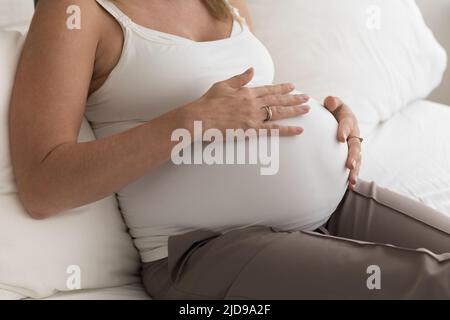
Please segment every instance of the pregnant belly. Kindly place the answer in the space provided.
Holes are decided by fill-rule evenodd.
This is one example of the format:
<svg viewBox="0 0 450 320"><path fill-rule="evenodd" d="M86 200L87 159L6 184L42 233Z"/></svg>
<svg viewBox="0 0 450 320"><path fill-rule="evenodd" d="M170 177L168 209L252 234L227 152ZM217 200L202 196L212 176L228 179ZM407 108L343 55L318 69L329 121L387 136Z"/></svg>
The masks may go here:
<svg viewBox="0 0 450 320"><path fill-rule="evenodd" d="M136 237L143 237L142 232L149 233L156 232L145 236L162 236L161 229L174 234L193 229L204 228L219 230L256 225L271 226L280 230L302 230L315 228L326 220L337 207L347 188L348 170L344 167L347 154L347 146L336 141L337 124L332 115L316 102L310 100L311 111L307 116L278 122L287 125L299 125L305 128L304 134L298 137L280 138L279 145L279 171L273 175L261 175L261 167L257 165L176 165L168 163L119 192L119 202L128 226ZM250 144L257 148L258 141L253 140L249 142L237 142Z"/></svg>

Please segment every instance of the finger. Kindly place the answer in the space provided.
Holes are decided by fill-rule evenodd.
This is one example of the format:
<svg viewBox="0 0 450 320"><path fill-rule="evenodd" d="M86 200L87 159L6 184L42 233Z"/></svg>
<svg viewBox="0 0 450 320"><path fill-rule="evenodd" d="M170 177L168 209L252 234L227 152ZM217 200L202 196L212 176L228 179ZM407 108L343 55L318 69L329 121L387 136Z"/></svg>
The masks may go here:
<svg viewBox="0 0 450 320"><path fill-rule="evenodd" d="M357 175L356 168L355 170L351 170L350 172L348 181L350 185L355 185L357 182Z"/></svg>
<svg viewBox="0 0 450 320"><path fill-rule="evenodd" d="M339 122L338 129L337 138L339 142L343 143L347 142L347 140L349 136L352 131L353 126L353 122L349 119L348 118L344 118Z"/></svg>
<svg viewBox="0 0 450 320"><path fill-rule="evenodd" d="M349 144L348 159L347 157L346 167L351 170L354 170L357 166L359 162L361 162L362 155L361 154L361 145L359 141L355 142L350 141Z"/></svg>
<svg viewBox="0 0 450 320"><path fill-rule="evenodd" d="M251 89L257 98L258 97L263 97L269 95L284 95L289 93L293 91L295 88L294 84L290 83L283 83L285 84L272 85L257 87Z"/></svg>
<svg viewBox="0 0 450 320"><path fill-rule="evenodd" d="M360 165L358 165L357 169L351 171L349 175L348 184L350 190L355 190L356 186L357 186L360 169Z"/></svg>
<svg viewBox="0 0 450 320"><path fill-rule="evenodd" d="M260 128L261 129L266 129L270 135L277 134L275 135L284 136L296 136L301 135L304 131L304 129L300 127L288 126L281 126L277 124L268 122L263 124Z"/></svg>
<svg viewBox="0 0 450 320"><path fill-rule="evenodd" d="M355 169L350 172L349 180L349 184L352 185L356 185L358 181L358 177L360 172L361 164L359 163Z"/></svg>
<svg viewBox="0 0 450 320"><path fill-rule="evenodd" d="M286 107L271 107L273 115L272 116L272 121L280 120L285 119L297 117L307 114L310 110L310 107L306 105L302 105L304 106ZM265 109L263 108L262 110L264 114L264 121L267 117L267 113Z"/></svg>
<svg viewBox="0 0 450 320"><path fill-rule="evenodd" d="M305 103L309 100L309 96L302 94L293 95L287 94L285 95L270 95L260 98L257 99L257 101L258 105L265 106L279 106L284 107L297 106L301 105Z"/></svg>
<svg viewBox="0 0 450 320"><path fill-rule="evenodd" d="M342 100L341 99L337 97L329 96L324 101L324 105L330 112L334 112L336 109L344 104Z"/></svg>
<svg viewBox="0 0 450 320"><path fill-rule="evenodd" d="M227 80L223 81L223 83L224 83L235 89L238 89L245 86L246 85L253 79L254 75L254 68L250 68L243 73L235 76Z"/></svg>

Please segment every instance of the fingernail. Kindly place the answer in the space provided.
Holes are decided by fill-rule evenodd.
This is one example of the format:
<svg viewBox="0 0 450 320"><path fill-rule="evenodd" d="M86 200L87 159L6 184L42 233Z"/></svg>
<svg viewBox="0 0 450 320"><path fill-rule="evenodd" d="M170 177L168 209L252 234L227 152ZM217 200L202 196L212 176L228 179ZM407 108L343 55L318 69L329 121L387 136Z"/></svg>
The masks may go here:
<svg viewBox="0 0 450 320"><path fill-rule="evenodd" d="M295 85L293 83L289 83L288 86L288 87L290 90L294 90L295 89Z"/></svg>
<svg viewBox="0 0 450 320"><path fill-rule="evenodd" d="M296 134L298 135L303 133L303 128L299 127L298 126L295 130Z"/></svg>
<svg viewBox="0 0 450 320"><path fill-rule="evenodd" d="M356 160L353 160L352 165L352 169L356 169Z"/></svg>
<svg viewBox="0 0 450 320"><path fill-rule="evenodd" d="M246 74L248 74L252 72L253 68L250 68L246 70L245 73Z"/></svg>
<svg viewBox="0 0 450 320"><path fill-rule="evenodd" d="M305 111L307 112L310 111L311 107L310 109L310 106L302 106L301 108Z"/></svg>
<svg viewBox="0 0 450 320"><path fill-rule="evenodd" d="M300 99L305 100L309 99L306 95L302 94L296 94L295 97Z"/></svg>

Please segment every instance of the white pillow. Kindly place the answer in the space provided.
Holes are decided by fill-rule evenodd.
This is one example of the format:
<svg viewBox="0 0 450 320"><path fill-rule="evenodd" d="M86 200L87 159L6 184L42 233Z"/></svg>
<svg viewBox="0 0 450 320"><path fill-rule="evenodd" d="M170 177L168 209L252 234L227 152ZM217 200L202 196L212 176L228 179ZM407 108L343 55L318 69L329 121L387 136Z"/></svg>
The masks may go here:
<svg viewBox="0 0 450 320"><path fill-rule="evenodd" d="M1 8L0 13L0 29L21 30L26 30L28 25L31 20L34 11L33 0L19 0L21 1L13 0L1 0L0 3Z"/></svg>
<svg viewBox="0 0 450 320"><path fill-rule="evenodd" d="M328 95L340 96L352 107L362 124L371 126L388 119L397 111L415 100L427 97L432 90L439 85L446 66L446 54L424 22L423 18L414 0L336 0L247 0L255 25L255 32L272 54L276 65L276 82L291 81L295 83L298 89L322 101Z"/></svg>
<svg viewBox="0 0 450 320"><path fill-rule="evenodd" d="M9 155L8 122L9 101L16 65L24 39L20 33L0 31L0 209L0 298L12 298L24 297L41 298L49 296L59 291L68 291L77 286L72 275L77 275L78 267L81 272L81 288L86 289L118 286L138 282L139 258L125 227L114 196L50 219L41 221L32 220L24 210L18 199ZM88 141L94 139L92 131L85 120L80 133L80 141Z"/></svg>

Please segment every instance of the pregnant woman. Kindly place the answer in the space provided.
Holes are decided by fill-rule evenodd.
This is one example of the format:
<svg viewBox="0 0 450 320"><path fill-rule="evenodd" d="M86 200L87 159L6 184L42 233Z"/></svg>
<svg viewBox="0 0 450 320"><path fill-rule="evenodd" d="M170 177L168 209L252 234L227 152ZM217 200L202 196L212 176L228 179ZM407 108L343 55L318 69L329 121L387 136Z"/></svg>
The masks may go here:
<svg viewBox="0 0 450 320"><path fill-rule="evenodd" d="M18 68L11 106L10 131L12 157L21 200L32 217L41 220L117 193L121 210L142 259L142 277L146 290L155 299L291 299L314 298L450 298L450 220L442 214L406 198L357 179L361 161L361 139L356 119L349 107L337 98L328 97L322 106L302 94L293 94L294 88L291 84L272 85L274 70L270 54L251 32L251 18L243 0L230 1L214 0L130 0L124 1L40 0ZM180 128L194 137L194 121L201 121L204 132L211 129L224 133L228 129L278 129L281 136L277 148L270 151L279 158L278 171L269 176L263 176L256 165L175 165L171 160L172 151L178 143L171 135ZM79 144L77 139L83 115L89 120L98 140ZM74 4L80 7L80 28L67 28L67 8ZM258 139L220 142L228 147L234 143L254 149Z"/></svg>

